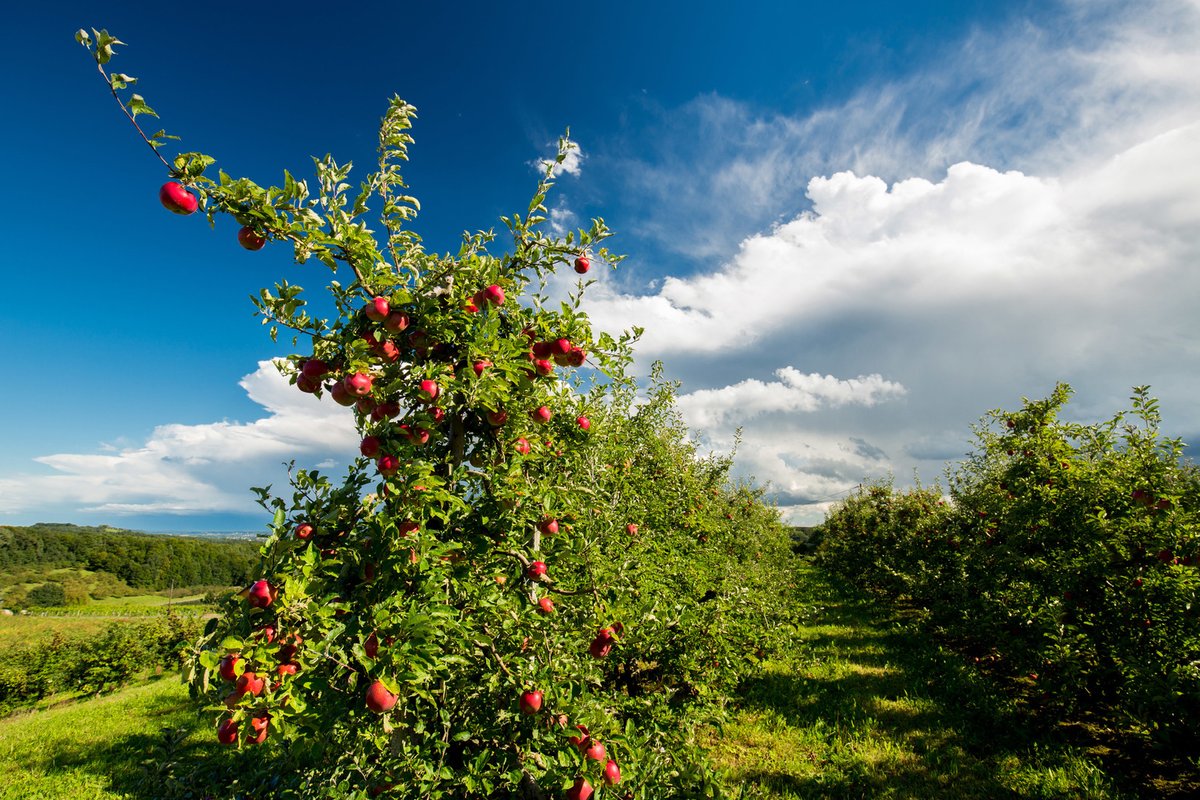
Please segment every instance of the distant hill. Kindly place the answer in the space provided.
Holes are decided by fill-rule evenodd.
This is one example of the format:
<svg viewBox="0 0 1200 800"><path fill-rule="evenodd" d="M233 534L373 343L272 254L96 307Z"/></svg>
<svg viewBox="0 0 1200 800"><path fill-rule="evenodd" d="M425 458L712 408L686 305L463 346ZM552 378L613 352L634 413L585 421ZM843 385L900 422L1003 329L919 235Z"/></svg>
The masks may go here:
<svg viewBox="0 0 1200 800"><path fill-rule="evenodd" d="M46 569L73 568L110 573L134 588L158 590L174 587L212 585L239 585L249 581L258 562L258 544L246 538L232 538L143 533L106 526L80 526L64 523L40 523L30 526L0 526L0 573L33 568Z"/></svg>

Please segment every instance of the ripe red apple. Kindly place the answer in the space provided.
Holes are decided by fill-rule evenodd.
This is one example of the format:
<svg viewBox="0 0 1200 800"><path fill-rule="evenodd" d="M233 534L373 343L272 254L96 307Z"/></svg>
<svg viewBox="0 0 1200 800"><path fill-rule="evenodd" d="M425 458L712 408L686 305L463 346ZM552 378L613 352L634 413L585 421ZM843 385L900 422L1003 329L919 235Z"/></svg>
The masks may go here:
<svg viewBox="0 0 1200 800"><path fill-rule="evenodd" d="M274 625L269 624L260 628L260 632L265 640L268 644L273 643L275 639L277 631Z"/></svg>
<svg viewBox="0 0 1200 800"><path fill-rule="evenodd" d="M198 209L198 198L189 192L184 186L177 182L172 181L163 184L160 190L160 201L165 208L174 213L182 215L190 215Z"/></svg>
<svg viewBox="0 0 1200 800"><path fill-rule="evenodd" d="M386 330L396 333L404 331L408 326L410 322L409 316L403 312L393 310L388 313L383 325Z"/></svg>
<svg viewBox="0 0 1200 800"><path fill-rule="evenodd" d="M220 724L217 730L218 741L222 744L231 745L236 743L238 738L238 725L235 720L229 719Z"/></svg>
<svg viewBox="0 0 1200 800"><path fill-rule="evenodd" d="M607 755L606 750L603 744L597 741L593 741L591 745L585 750L585 756L590 759L597 761L601 761L605 760Z"/></svg>
<svg viewBox="0 0 1200 800"><path fill-rule="evenodd" d="M598 636L593 640L589 646L589 654L596 659L602 659L607 657L611 652L613 645L613 640L610 638L605 638Z"/></svg>
<svg viewBox="0 0 1200 800"><path fill-rule="evenodd" d="M533 581L540 581L547 573L547 565L542 561L532 561L526 569L526 577Z"/></svg>
<svg viewBox="0 0 1200 800"><path fill-rule="evenodd" d="M360 447L360 453L365 457L370 458L374 458L379 454L381 446L381 442L379 438L372 435L368 435L361 440Z"/></svg>
<svg viewBox="0 0 1200 800"><path fill-rule="evenodd" d="M340 405L348 407L356 404L359 398L346 388L344 381L339 381L331 386L330 390L330 394L334 401Z"/></svg>
<svg viewBox="0 0 1200 800"><path fill-rule="evenodd" d="M375 680L368 689L366 695L366 704L368 709L375 713L383 713L390 710L395 706L398 699L397 695L391 693L381 681Z"/></svg>
<svg viewBox="0 0 1200 800"><path fill-rule="evenodd" d="M627 533L632 536L636 536L639 530L639 526L633 523L629 523L626 527Z"/></svg>
<svg viewBox="0 0 1200 800"><path fill-rule="evenodd" d="M479 359L472 363L472 369L477 377L481 376L485 370L492 366L492 361L485 359Z"/></svg>
<svg viewBox="0 0 1200 800"><path fill-rule="evenodd" d="M515 450L522 455L528 455L531 450L530 444L525 438L521 437L516 440L515 446Z"/></svg>
<svg viewBox="0 0 1200 800"><path fill-rule="evenodd" d="M535 423L541 424L545 424L552 418L553 414L551 410L546 406L541 406L529 414Z"/></svg>
<svg viewBox="0 0 1200 800"><path fill-rule="evenodd" d="M542 613L550 614L556 610L552 599L548 596L544 596L539 599L539 608Z"/></svg>
<svg viewBox="0 0 1200 800"><path fill-rule="evenodd" d="M275 597L275 590L268 581L260 579L254 582L249 589L247 597L247 602L253 607L266 608L272 603Z"/></svg>
<svg viewBox="0 0 1200 800"><path fill-rule="evenodd" d="M379 644L378 635L373 631L367 638L364 643L364 652L369 658L376 659L378 652Z"/></svg>
<svg viewBox="0 0 1200 800"><path fill-rule="evenodd" d="M531 352L535 359L545 359L550 358L553 354L553 343L549 341L541 341L532 345Z"/></svg>
<svg viewBox="0 0 1200 800"><path fill-rule="evenodd" d="M238 677L235 686L236 691L240 694L244 694L248 693L257 697L262 691L264 687L264 680L256 675L256 673L247 671Z"/></svg>
<svg viewBox="0 0 1200 800"><path fill-rule="evenodd" d="M569 354L572 348L571 342L565 338L559 338L551 343L551 355L565 355Z"/></svg>
<svg viewBox="0 0 1200 800"><path fill-rule="evenodd" d="M534 361L534 370L537 375L541 377L547 377L553 374L554 370L554 364L546 359L538 359Z"/></svg>
<svg viewBox="0 0 1200 800"><path fill-rule="evenodd" d="M583 274L587 273L590 267L590 262L588 258L581 256L574 259L574 270L579 274Z"/></svg>
<svg viewBox="0 0 1200 800"><path fill-rule="evenodd" d="M346 377L343 382L347 391L357 397L362 397L368 395L371 391L373 380L369 374L358 372Z"/></svg>
<svg viewBox="0 0 1200 800"><path fill-rule="evenodd" d="M543 701L543 692L535 690L530 690L522 693L519 700L519 705L521 713L528 715L532 715L538 713L542 707Z"/></svg>
<svg viewBox="0 0 1200 800"><path fill-rule="evenodd" d="M259 233L253 228L249 226L243 226L238 232L237 237L239 244L245 249L251 251L256 251L262 249L267 240L265 236Z"/></svg>
<svg viewBox="0 0 1200 800"><path fill-rule="evenodd" d="M586 353L580 348L576 347L572 347L566 358L569 366L576 367L582 366L586 359Z"/></svg>
<svg viewBox="0 0 1200 800"><path fill-rule="evenodd" d="M329 372L329 367L323 360L316 358L309 358L304 361L301 366L300 371L303 376L314 379L319 379Z"/></svg>
<svg viewBox="0 0 1200 800"><path fill-rule="evenodd" d="M478 313L480 309L475 297L464 303L463 310L471 314Z"/></svg>
<svg viewBox="0 0 1200 800"><path fill-rule="evenodd" d="M566 796L567 800L590 800L593 795L593 788L586 778L578 777L573 785L567 792Z"/></svg>
<svg viewBox="0 0 1200 800"><path fill-rule="evenodd" d="M319 379L313 378L301 374L297 377L296 384L297 388L303 392L312 394L322 387Z"/></svg>
<svg viewBox="0 0 1200 800"><path fill-rule="evenodd" d="M500 286L493 284L484 289L482 296L485 301L495 306L499 306L503 304L505 300L505 295L504 291Z"/></svg>
<svg viewBox="0 0 1200 800"><path fill-rule="evenodd" d="M227 681L235 681L237 678L236 665L241 659L240 654L234 653L222 657L219 663L218 671L221 678Z"/></svg>
<svg viewBox="0 0 1200 800"><path fill-rule="evenodd" d="M315 531L314 527L308 523L301 523L295 527L295 537L301 540L307 540L312 537Z"/></svg>
<svg viewBox="0 0 1200 800"><path fill-rule="evenodd" d="M575 746L583 753L591 744L591 740L590 733L587 727L581 724L577 724L576 727L581 733L581 735L575 735L568 737L568 741Z"/></svg>
<svg viewBox="0 0 1200 800"><path fill-rule="evenodd" d="M508 418L507 412L501 410L497 411L487 411L486 416L488 423L494 427L498 427L502 426L507 422Z"/></svg>
<svg viewBox="0 0 1200 800"><path fill-rule="evenodd" d="M286 662L277 664L276 671L279 676L288 675L295 675L298 669L298 665L291 662Z"/></svg>
<svg viewBox="0 0 1200 800"><path fill-rule="evenodd" d="M585 431L589 429L591 424L589 418L585 416L581 416L577 418L577 423L580 429L585 430Z"/></svg>
<svg viewBox="0 0 1200 800"><path fill-rule="evenodd" d="M399 470L400 466L400 462L397 457L390 455L383 455L377 461L377 467L379 472L386 477L393 477Z"/></svg>
<svg viewBox="0 0 1200 800"><path fill-rule="evenodd" d="M370 320L374 322L382 322L388 317L390 310L390 304L386 297L376 296L363 308L364 315Z"/></svg>
<svg viewBox="0 0 1200 800"><path fill-rule="evenodd" d="M606 785L613 786L621 782L621 775L619 767L615 761L609 760L606 765L604 771L604 781Z"/></svg>
<svg viewBox="0 0 1200 800"><path fill-rule="evenodd" d="M251 717L250 721L251 725L251 735L247 741L254 744L261 744L267 737L270 716L266 714L260 714Z"/></svg>
<svg viewBox="0 0 1200 800"><path fill-rule="evenodd" d="M538 525L540 531L545 535L553 535L559 533L559 524L557 519L550 517L545 517Z"/></svg>
<svg viewBox="0 0 1200 800"><path fill-rule="evenodd" d="M421 401L427 403L432 403L438 396L440 392L440 388L437 382L431 379L425 379L420 382L418 392L418 396Z"/></svg>

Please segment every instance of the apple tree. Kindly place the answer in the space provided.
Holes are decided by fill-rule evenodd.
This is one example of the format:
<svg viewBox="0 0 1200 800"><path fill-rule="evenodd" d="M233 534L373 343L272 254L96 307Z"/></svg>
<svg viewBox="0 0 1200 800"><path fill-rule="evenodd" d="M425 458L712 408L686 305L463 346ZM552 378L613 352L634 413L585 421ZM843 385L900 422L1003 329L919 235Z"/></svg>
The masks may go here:
<svg viewBox="0 0 1200 800"><path fill-rule="evenodd" d="M136 79L107 69L119 41L104 31L79 32L116 99L168 172L159 199L172 213L233 218L243 248L291 247L296 264L329 268L327 316L310 312L302 286L287 279L261 291L254 302L273 339L286 330L299 352L277 363L296 390L345 407L361 434L358 456L342 477L293 468L288 493L255 490L273 516L256 581L226 603L185 659L184 678L215 724L217 741L240 748L256 745L271 753L273 792L280 796L459 798L717 797L722 794L694 739L647 680L630 692L631 676L675 664L700 685L704 666L677 649L679 642L715 641L717 634L673 635L702 623L678 609L643 622L642 589L654 572L662 543L677 516L693 546L721 536L716 523L687 521L709 501L750 514L781 543L779 523L750 491L728 491L721 471L694 467L671 476L693 508L639 505L604 428L621 426L634 385L626 373L637 331L616 337L594 330L581 306L588 270L623 260L604 245L611 234L601 218L560 238L542 228L556 169L574 146L564 137L524 210L502 218L507 250L501 254L495 232L467 233L456 253L428 253L410 226L420 208L401 177L416 109L395 96L379 125L377 169L353 186L348 163L316 158L313 184L285 172L281 185L265 187L212 169L215 159L195 151L163 159L166 132L144 135L137 119L156 115L130 88ZM563 268L582 276L566 301L549 300L546 280ZM666 437L670 458L658 459L656 479L693 456ZM661 641L652 660L633 658L642 630ZM728 575L705 590L740 598ZM746 537L729 537L727 548L755 549ZM713 549L708 563L729 563L729 551ZM747 640L726 661L762 648ZM620 428L646 438L653 421L644 417L641 428ZM646 596L664 597L661 583Z"/></svg>

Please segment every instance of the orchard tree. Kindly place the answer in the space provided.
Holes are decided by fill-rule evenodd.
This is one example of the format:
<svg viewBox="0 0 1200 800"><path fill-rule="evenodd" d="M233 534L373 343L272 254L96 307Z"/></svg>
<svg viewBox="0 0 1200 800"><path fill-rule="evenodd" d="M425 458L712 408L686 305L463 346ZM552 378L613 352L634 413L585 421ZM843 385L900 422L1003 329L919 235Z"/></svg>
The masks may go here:
<svg viewBox="0 0 1200 800"><path fill-rule="evenodd" d="M141 96L128 92L137 79L107 69L119 41L104 31L78 32L121 107L168 172L159 199L171 213L234 218L239 246L251 250L288 245L298 265L320 262L336 276L327 286L335 314L326 319L308 313L302 287L284 279L254 300L273 340L285 329L303 351L277 362L296 390L346 407L361 434L360 455L341 478L293 468L289 496L254 490L274 518L255 581L226 605L185 659L184 678L213 720L217 741L234 747L263 746L302 779L287 785L296 796L663 798L720 796L702 754L663 710L669 695L632 694L605 677L604 664L636 643L639 621L622 617L631 593L626 543L654 533L629 516L632 505L598 491L613 484L596 444L613 415L610 398L634 386L625 373L637 331L617 337L594 331L579 302L592 280L581 276L568 301L552 304L544 291L554 271L618 265L622 258L603 246L611 234L601 219L559 238L544 231L547 191L574 144L562 137L525 211L502 218L510 249L496 256L494 232L466 234L456 254L427 253L410 225L420 207L402 179L415 109L393 97L379 127L378 168L353 187L348 164L316 158L313 186L285 171L281 186L267 187L211 169L216 160L195 151L164 159L165 131L144 134L138 120L156 116Z"/></svg>

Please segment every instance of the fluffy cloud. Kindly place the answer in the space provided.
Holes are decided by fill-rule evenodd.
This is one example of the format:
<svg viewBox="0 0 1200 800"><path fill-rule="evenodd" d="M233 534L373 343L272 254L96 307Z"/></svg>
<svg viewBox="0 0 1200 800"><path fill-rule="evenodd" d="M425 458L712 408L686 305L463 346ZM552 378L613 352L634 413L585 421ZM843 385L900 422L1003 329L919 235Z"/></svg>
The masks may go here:
<svg viewBox="0 0 1200 800"><path fill-rule="evenodd" d="M1200 415L1191 399L1200 389L1200 358L1191 308L1200 289L1200 193L1200 56L1191 43L1200 31L1200 3L1165 1L1136 16L1114 4L1071 5L1063 32L1031 29L977 35L925 72L864 91L843 106L799 118L756 118L748 109L719 98L702 98L678 116L706 134L694 139L722 152L688 156L700 169L677 169L672 158L630 169L649 198L641 234L659 237L663 247L703 261L728 252L711 270L602 282L586 304L601 329L646 328L639 356L662 359L682 384L681 406L705 441L720 449L734 446L728 427L743 425L737 468L771 484L780 502L804 523L819 520L823 498L875 476L921 474L926 482L970 448L970 425L990 409L1045 395L1062 379L1078 390L1069 413L1093 421L1124 407L1131 386L1149 383L1161 399L1170 431L1200 432ZM874 375L874 403L839 403L788 381L802 375ZM654 203L668 192L675 203Z"/></svg>
<svg viewBox="0 0 1200 800"><path fill-rule="evenodd" d="M731 421L742 422L765 413L796 412L813 412L824 406L862 405L871 406L889 397L904 395L904 386L885 380L878 374L843 380L827 375L803 374L790 366L775 371L779 381L767 382L751 379L718 389L702 389L679 397L678 404L686 422L693 428L704 430L727 424Z"/></svg>
<svg viewBox="0 0 1200 800"><path fill-rule="evenodd" d="M248 396L267 413L263 418L247 423L225 421L198 425L167 424L157 427L145 444L102 454L53 454L36 459L51 470L50 474L14 476L0 479L0 513L10 514L50 507L62 512L97 513L107 517L154 514L190 515L223 512L247 513L257 508L248 487L284 483L287 475L281 463L295 459L298 466L345 463L345 454L354 452L357 436L349 413L329 401L320 402L291 388L270 362L260 362L257 370L240 381Z"/></svg>

